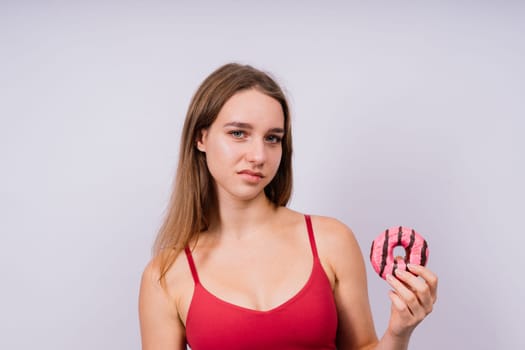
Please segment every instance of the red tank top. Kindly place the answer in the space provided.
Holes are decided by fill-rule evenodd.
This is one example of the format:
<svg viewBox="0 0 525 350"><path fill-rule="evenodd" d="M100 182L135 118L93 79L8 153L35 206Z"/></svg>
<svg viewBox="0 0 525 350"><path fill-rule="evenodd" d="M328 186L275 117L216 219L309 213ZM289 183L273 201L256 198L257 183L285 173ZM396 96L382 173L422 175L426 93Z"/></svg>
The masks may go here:
<svg viewBox="0 0 525 350"><path fill-rule="evenodd" d="M335 343L337 327L337 311L330 283L320 262L318 255L311 223L310 216L305 216L313 258L313 266L309 279L300 291L284 303L267 311L259 311L232 304L218 298L206 290L200 282L190 250L187 246L185 251L195 284L195 288L190 305L186 322L186 335L188 343L192 350L224 349L277 350L295 350L308 349L312 350L335 349Z"/></svg>

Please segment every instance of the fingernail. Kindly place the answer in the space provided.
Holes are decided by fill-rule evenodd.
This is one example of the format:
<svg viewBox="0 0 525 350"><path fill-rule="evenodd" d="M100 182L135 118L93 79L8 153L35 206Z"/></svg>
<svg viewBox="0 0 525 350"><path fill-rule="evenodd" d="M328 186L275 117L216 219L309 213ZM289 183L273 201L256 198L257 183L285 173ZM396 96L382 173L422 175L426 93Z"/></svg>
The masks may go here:
<svg viewBox="0 0 525 350"><path fill-rule="evenodd" d="M394 272L398 275L403 276L407 275L405 274L407 273L403 270L398 269Z"/></svg>
<svg viewBox="0 0 525 350"><path fill-rule="evenodd" d="M410 264L411 263L407 264L407 266L409 269L413 269L418 267L416 266L418 265Z"/></svg>
<svg viewBox="0 0 525 350"><path fill-rule="evenodd" d="M386 279L390 282L394 281L394 278L391 274L387 274Z"/></svg>

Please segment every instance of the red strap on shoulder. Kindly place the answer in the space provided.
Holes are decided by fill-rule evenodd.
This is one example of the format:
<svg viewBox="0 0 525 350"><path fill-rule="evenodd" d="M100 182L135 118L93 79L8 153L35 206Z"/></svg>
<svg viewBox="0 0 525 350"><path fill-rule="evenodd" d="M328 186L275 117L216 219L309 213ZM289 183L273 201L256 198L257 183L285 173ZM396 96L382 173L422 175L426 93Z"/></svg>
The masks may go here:
<svg viewBox="0 0 525 350"><path fill-rule="evenodd" d="M314 235L312 226L311 219L310 215L305 215L305 219L307 227L309 238L310 243L313 254L315 258L318 258L318 254Z"/></svg>
<svg viewBox="0 0 525 350"><path fill-rule="evenodd" d="M188 262L195 284L196 284L200 283L196 268L194 262L191 252L188 246L185 247L185 252Z"/></svg>

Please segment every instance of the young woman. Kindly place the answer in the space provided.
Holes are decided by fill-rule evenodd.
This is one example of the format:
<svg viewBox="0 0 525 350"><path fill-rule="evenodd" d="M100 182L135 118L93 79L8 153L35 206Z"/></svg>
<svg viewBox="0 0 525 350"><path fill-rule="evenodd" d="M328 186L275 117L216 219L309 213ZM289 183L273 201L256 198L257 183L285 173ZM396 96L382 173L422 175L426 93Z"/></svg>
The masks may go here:
<svg viewBox="0 0 525 350"><path fill-rule="evenodd" d="M204 81L195 94L189 108L183 130L177 174L173 193L166 217L155 244L155 256L145 269L141 284L139 309L143 350L184 349L188 343L192 350L223 349L406 349L413 330L431 311L436 298L437 276L422 266L410 266L410 273L399 271L395 277L389 276L391 307L390 323L381 341L376 337L369 304L365 268L361 252L351 230L339 221L325 217L304 215L286 207L292 188L292 140L288 105L282 90L269 75L249 66L228 63L214 72Z"/></svg>

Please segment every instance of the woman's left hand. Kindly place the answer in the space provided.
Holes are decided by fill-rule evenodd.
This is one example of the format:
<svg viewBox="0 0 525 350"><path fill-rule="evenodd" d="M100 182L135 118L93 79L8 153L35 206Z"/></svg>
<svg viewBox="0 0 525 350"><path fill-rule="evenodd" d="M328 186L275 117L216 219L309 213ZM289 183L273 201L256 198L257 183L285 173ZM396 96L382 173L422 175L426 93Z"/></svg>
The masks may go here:
<svg viewBox="0 0 525 350"><path fill-rule="evenodd" d="M396 277L391 275L387 276L387 281L393 289L389 295L392 302L391 309L391 315L388 329L393 336L402 337L408 337L419 323L433 310L433 306L437 298L437 291L438 279L436 275L428 269L422 266L416 265L408 265L409 271L396 270Z"/></svg>

